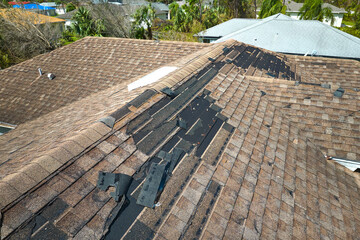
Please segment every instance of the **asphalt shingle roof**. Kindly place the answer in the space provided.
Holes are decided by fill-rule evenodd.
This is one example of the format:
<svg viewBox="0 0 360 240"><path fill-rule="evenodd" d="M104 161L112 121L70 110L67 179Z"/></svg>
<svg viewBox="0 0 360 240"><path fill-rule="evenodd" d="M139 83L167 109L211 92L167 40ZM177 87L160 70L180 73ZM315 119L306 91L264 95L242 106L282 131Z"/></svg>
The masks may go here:
<svg viewBox="0 0 360 240"><path fill-rule="evenodd" d="M19 124L31 120L62 107L70 103L83 98L93 93L98 92L127 80L141 75L207 46L206 44L179 42L162 42L107 38L101 39L93 37L87 37L70 45L36 57L24 62L0 71L0 110L1 114L0 121L13 124ZM54 80L48 80L47 73L52 73L56 76ZM39 77L38 67L42 69L43 75Z"/></svg>
<svg viewBox="0 0 360 240"><path fill-rule="evenodd" d="M342 98L333 97L333 89L321 86L322 81L300 67L293 58L230 40L222 43L212 45L174 63L179 69L149 86L129 92L124 84L100 92L25 124L3 136L9 143L21 140L21 135L29 131L31 125L42 118L46 120L44 133L56 136L55 145L47 146L35 158L30 148L18 155L19 159L10 160L0 165L4 169L9 169L0 180L1 237L11 239L42 238L63 239L97 239L114 237L128 239L191 239L195 238L258 239L301 239L305 236L310 239L352 239L360 235L360 178L359 174L325 158L326 143L342 144L331 138L347 134L353 138L343 142L344 146L358 146L359 114L359 93L346 88ZM168 171L163 177L164 186L158 188L154 208L144 207L136 203L149 182L150 169L158 165L166 164ZM127 175L133 178L125 195L121 195L118 202L112 198L114 189L101 190L100 171ZM64 126L70 131L72 125L83 125L83 131L73 130L66 136L58 133L49 119L67 117L73 120ZM325 142L320 142L316 134L325 126L332 126L333 130L324 134ZM27 156L32 156L15 171L11 168ZM352 124L348 118L336 118L344 113L352 113ZM337 64L350 65L354 61L338 60ZM320 122L319 113L329 114ZM283 107L286 101L297 107ZM86 102L87 111L79 111ZM37 143L36 151L45 143ZM100 122L92 123L101 118Z"/></svg>

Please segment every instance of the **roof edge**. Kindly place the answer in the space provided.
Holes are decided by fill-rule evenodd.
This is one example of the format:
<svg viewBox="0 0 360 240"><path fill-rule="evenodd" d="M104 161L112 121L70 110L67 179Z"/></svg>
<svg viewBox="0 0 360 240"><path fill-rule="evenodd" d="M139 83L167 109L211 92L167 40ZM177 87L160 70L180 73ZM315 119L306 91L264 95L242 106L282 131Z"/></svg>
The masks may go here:
<svg viewBox="0 0 360 240"><path fill-rule="evenodd" d="M51 176L51 175L64 166L72 159L88 149L95 143L108 134L112 129L102 122L95 122L86 129L74 136L65 140L55 148L49 151L44 155L34 159L19 171L6 176L0 180L0 211L15 203L40 183Z"/></svg>

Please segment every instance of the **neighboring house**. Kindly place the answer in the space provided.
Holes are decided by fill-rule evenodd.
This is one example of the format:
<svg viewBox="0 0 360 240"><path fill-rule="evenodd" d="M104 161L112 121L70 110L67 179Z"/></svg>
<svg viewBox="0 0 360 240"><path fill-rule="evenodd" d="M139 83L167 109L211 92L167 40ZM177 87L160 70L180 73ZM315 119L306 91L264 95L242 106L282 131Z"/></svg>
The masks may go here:
<svg viewBox="0 0 360 240"><path fill-rule="evenodd" d="M165 4L160 2L149 2L145 0L112 0L110 1L104 1L106 2L114 4L121 5L125 8L128 9L134 9L135 12L137 8L138 8L142 6L146 6L151 3L155 10L156 17L161 19L164 20L169 20L170 18L168 5ZM96 4L105 2L101 0L92 0L92 2Z"/></svg>
<svg viewBox="0 0 360 240"><path fill-rule="evenodd" d="M150 4L154 7L156 16L157 17L163 20L169 20L170 18L170 14L168 5L159 2L155 2Z"/></svg>
<svg viewBox="0 0 360 240"><path fill-rule="evenodd" d="M44 7L50 7L55 8L55 11L57 15L65 14L65 6L59 5L58 5L54 2L44 2L39 4Z"/></svg>
<svg viewBox="0 0 360 240"><path fill-rule="evenodd" d="M329 7L331 10L334 16L334 21L333 26L337 27L341 27L344 14L347 13L343 8L339 8L328 3L324 3L321 7L325 8ZM294 1L287 1L286 5L287 7L286 13L291 17L298 20L301 18L297 15L300 13L300 8L302 7L303 3L298 3ZM329 25L331 25L331 20L329 21L328 22L325 18L323 21L323 22Z"/></svg>
<svg viewBox="0 0 360 240"><path fill-rule="evenodd" d="M73 23L74 21L72 19L74 15L77 11L77 9L74 10L69 12L67 12L61 15L57 16L59 18L65 20L65 25L66 27L70 27Z"/></svg>
<svg viewBox="0 0 360 240"><path fill-rule="evenodd" d="M359 92L352 90L360 85L359 62L353 60L286 56L232 40L215 44L193 44L189 53L189 44L178 42L160 42L131 39L99 38L87 38L9 68L5 76L23 80L21 85L11 88L13 92L31 87L28 83L36 78L31 71L40 65L63 74L61 86L55 80L39 79L36 83L52 90L61 88L71 96L79 92L71 84L82 79L81 88L91 85L95 89L102 83L124 77L111 87L70 103L55 111L23 124L0 137L0 184L1 238L6 239L252 239L355 239L360 235L360 173L355 171L360 165L360 137ZM127 86L150 77L153 83L131 90ZM131 67L138 71L137 75L128 74ZM51 99L44 97L43 102L54 104ZM34 91L32 101L39 97ZM165 68L166 74L158 76Z"/></svg>
<svg viewBox="0 0 360 240"><path fill-rule="evenodd" d="M56 14L56 9L52 7L44 6L37 4L33 3L29 3L27 4L13 5L13 8L21 8L32 12L41 14L49 16L55 16Z"/></svg>
<svg viewBox="0 0 360 240"><path fill-rule="evenodd" d="M41 14L38 14L30 11L26 11L22 9L13 9L9 8L11 9L0 9L0 15L5 18L5 19L18 24L21 24L26 21L34 24L37 25L51 24L53 27L57 28L61 31L65 30L64 29L65 24L65 20Z"/></svg>
<svg viewBox="0 0 360 240"><path fill-rule="evenodd" d="M232 39L277 52L292 54L303 55L326 56L330 57L347 58L360 59L360 52L354 49L360 49L360 39L337 29L321 22L314 20L296 20L281 14L277 14L270 17L253 21L239 19L231 22L226 22L202 32L196 35L202 39L214 39L221 36L211 36L218 32L228 33L231 29L231 25L234 25L234 31L216 40L216 42L220 42ZM238 29L240 25L241 29Z"/></svg>

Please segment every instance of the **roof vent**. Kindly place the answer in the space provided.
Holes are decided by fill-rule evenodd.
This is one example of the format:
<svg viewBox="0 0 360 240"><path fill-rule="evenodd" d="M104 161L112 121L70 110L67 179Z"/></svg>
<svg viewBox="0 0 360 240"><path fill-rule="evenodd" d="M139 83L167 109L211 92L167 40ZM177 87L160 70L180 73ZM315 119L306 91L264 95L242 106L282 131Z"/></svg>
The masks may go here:
<svg viewBox="0 0 360 240"><path fill-rule="evenodd" d="M50 73L47 75L50 80L53 80L56 76L54 74Z"/></svg>
<svg viewBox="0 0 360 240"><path fill-rule="evenodd" d="M339 88L334 92L334 96L337 97L341 98L343 95L345 91L344 89L340 87L341 88Z"/></svg>
<svg viewBox="0 0 360 240"><path fill-rule="evenodd" d="M317 51L315 50L313 50L311 54L311 56L313 56L317 55Z"/></svg>

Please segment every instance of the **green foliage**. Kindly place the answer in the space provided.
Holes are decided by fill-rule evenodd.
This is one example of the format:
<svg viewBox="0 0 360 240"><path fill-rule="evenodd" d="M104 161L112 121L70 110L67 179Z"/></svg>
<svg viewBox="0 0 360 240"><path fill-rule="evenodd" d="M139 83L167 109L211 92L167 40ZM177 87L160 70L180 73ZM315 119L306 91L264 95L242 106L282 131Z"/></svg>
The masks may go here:
<svg viewBox="0 0 360 240"><path fill-rule="evenodd" d="M83 7L80 7L73 17L72 19L75 21L72 27L72 31L76 34L83 37L88 36L101 36L103 32L104 30L105 32L105 27L103 23L102 19L98 19L94 20L91 16L90 11Z"/></svg>
<svg viewBox="0 0 360 240"><path fill-rule="evenodd" d="M62 38L60 40L60 45L63 46L67 45L76 41L82 38L80 37L82 36L77 35L77 34L70 30L67 30L62 33Z"/></svg>
<svg viewBox="0 0 360 240"><path fill-rule="evenodd" d="M205 29L216 25L226 20L227 16L223 7L218 5L216 1L215 2L216 5L209 7L203 5L201 1L190 0L186 0L186 4L182 5L181 7L175 2L169 5L170 12L171 16L171 20L173 24L173 28L175 31L186 32L191 32L196 33Z"/></svg>
<svg viewBox="0 0 360 240"><path fill-rule="evenodd" d="M1 51L0 52L0 69L3 69L9 67L11 62L9 58L8 54L6 54Z"/></svg>
<svg viewBox="0 0 360 240"><path fill-rule="evenodd" d="M153 38L152 33L152 28L153 22L155 18L155 10L150 4L147 6L143 6L136 10L136 12L131 16L135 19L134 20L132 27L132 33L135 38L144 39L146 39L146 34L149 40Z"/></svg>
<svg viewBox="0 0 360 240"><path fill-rule="evenodd" d="M220 2L219 0L219 5L226 9L227 14L235 18L248 18L252 16L251 9L251 3L256 0L221 0ZM217 5L218 3L214 1L215 4L213 5Z"/></svg>
<svg viewBox="0 0 360 240"><path fill-rule="evenodd" d="M341 30L356 37L360 38L360 29L357 29L353 27L340 27L342 28L338 28Z"/></svg>
<svg viewBox="0 0 360 240"><path fill-rule="evenodd" d="M282 1L280 0L264 0L261 6L261 9L259 14L259 18L265 18L273 15L278 13L282 13L285 14L286 10L286 6L282 4Z"/></svg>
<svg viewBox="0 0 360 240"><path fill-rule="evenodd" d="M300 16L300 19L307 20L317 20L322 21L325 19L329 21L330 19L332 25L334 21L334 17L332 13L330 8L324 8L322 7L323 3L323 0L305 0L305 1L303 5L300 9L300 11L298 15Z"/></svg>
<svg viewBox="0 0 360 240"><path fill-rule="evenodd" d="M71 2L68 4L67 4L65 8L66 12L70 12L76 9L76 6Z"/></svg>

